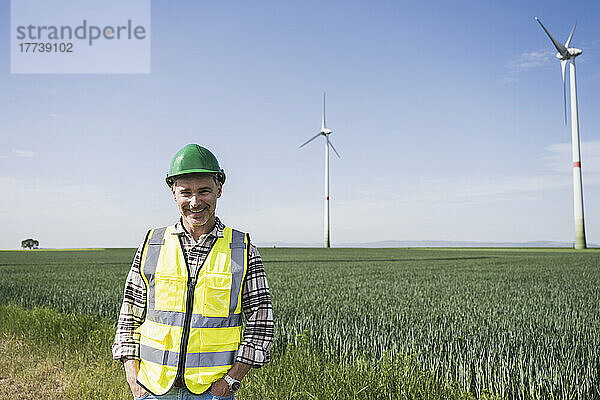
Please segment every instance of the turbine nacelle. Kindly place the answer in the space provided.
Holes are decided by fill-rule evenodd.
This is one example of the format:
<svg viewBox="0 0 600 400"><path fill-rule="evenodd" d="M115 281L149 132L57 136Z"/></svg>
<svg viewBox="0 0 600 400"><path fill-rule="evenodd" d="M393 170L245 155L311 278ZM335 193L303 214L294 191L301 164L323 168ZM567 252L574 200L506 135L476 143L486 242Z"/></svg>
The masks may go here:
<svg viewBox="0 0 600 400"><path fill-rule="evenodd" d="M573 48L568 48L568 50L569 54L573 57L575 57L581 54L582 54L583 51L581 49Z"/></svg>
<svg viewBox="0 0 600 400"><path fill-rule="evenodd" d="M583 51L581 49L573 48L568 48L567 51L568 55L567 57L563 56L560 52L556 53L556 57L560 60L568 60L576 57L582 54Z"/></svg>
<svg viewBox="0 0 600 400"><path fill-rule="evenodd" d="M333 131L327 128L323 129L322 129L320 133L325 134L323 135L328 135L332 133Z"/></svg>

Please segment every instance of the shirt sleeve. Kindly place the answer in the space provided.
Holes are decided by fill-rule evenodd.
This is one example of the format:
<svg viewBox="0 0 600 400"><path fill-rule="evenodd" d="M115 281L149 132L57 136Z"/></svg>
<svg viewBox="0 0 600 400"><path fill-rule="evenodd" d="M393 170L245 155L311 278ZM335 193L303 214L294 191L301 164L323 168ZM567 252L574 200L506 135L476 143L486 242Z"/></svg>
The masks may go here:
<svg viewBox="0 0 600 400"><path fill-rule="evenodd" d="M272 304L268 285L262 260L256 247L251 244L249 251L249 257L247 273L242 290L242 308L246 318L246 325L244 333L244 338L239 348L236 360L237 361L257 367L261 367L270 361L270 350L274 336L274 326Z"/></svg>
<svg viewBox="0 0 600 400"><path fill-rule="evenodd" d="M112 346L113 359L132 358L139 359L139 334L134 330L141 325L145 318L146 298L146 286L140 272L141 255L144 244L143 242L137 250L125 283L124 296L116 328L116 333L114 342Z"/></svg>

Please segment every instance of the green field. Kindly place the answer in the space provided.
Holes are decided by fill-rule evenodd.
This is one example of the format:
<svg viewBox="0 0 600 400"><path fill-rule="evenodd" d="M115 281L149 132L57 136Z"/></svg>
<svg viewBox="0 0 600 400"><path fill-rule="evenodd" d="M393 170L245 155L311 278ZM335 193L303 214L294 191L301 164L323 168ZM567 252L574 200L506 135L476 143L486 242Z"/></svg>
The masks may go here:
<svg viewBox="0 0 600 400"><path fill-rule="evenodd" d="M284 399L505 398L600 399L600 251L581 251L541 249L261 249L271 289L276 321L276 336L270 365L250 373L239 399ZM74 352L79 363L96 362L87 371L67 366L62 373L79 383L66 386L61 393L66 398L127 398L127 389L117 363L110 362L110 347L124 283L134 249L112 249L100 251L0 251L0 336L5 344L20 343L22 349L57 360ZM6 360L13 375L19 373L19 366ZM0 399L12 397L0 392Z"/></svg>

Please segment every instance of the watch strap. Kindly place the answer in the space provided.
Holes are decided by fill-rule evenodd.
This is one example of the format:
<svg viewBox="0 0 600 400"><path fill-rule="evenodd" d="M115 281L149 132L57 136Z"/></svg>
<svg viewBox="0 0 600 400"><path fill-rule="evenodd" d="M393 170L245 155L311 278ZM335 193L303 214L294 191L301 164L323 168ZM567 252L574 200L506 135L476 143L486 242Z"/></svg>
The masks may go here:
<svg viewBox="0 0 600 400"><path fill-rule="evenodd" d="M230 391L234 393L238 390L241 383L240 381L233 378L227 374L223 376L223 379L228 383ZM236 384L237 382L237 386Z"/></svg>

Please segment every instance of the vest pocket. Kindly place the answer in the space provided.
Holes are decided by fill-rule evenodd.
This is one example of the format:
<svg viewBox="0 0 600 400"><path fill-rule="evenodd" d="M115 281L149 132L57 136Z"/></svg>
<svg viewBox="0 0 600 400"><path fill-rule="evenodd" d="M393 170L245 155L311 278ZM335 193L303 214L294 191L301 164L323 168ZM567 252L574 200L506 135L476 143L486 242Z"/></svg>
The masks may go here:
<svg viewBox="0 0 600 400"><path fill-rule="evenodd" d="M186 278L173 276L157 275L155 277L155 309L165 311L175 311L184 312L184 305L187 282Z"/></svg>
<svg viewBox="0 0 600 400"><path fill-rule="evenodd" d="M170 336L170 327L158 325L147 321L139 328L140 338L140 358L145 361L149 361L156 364L164 365L166 361L166 351L173 346L172 338ZM142 369L153 368L157 368L145 364L140 366Z"/></svg>
<svg viewBox="0 0 600 400"><path fill-rule="evenodd" d="M224 273L206 272L204 276L204 288L203 315L209 317L227 317L229 313L230 296L232 281L232 275L229 273Z"/></svg>

